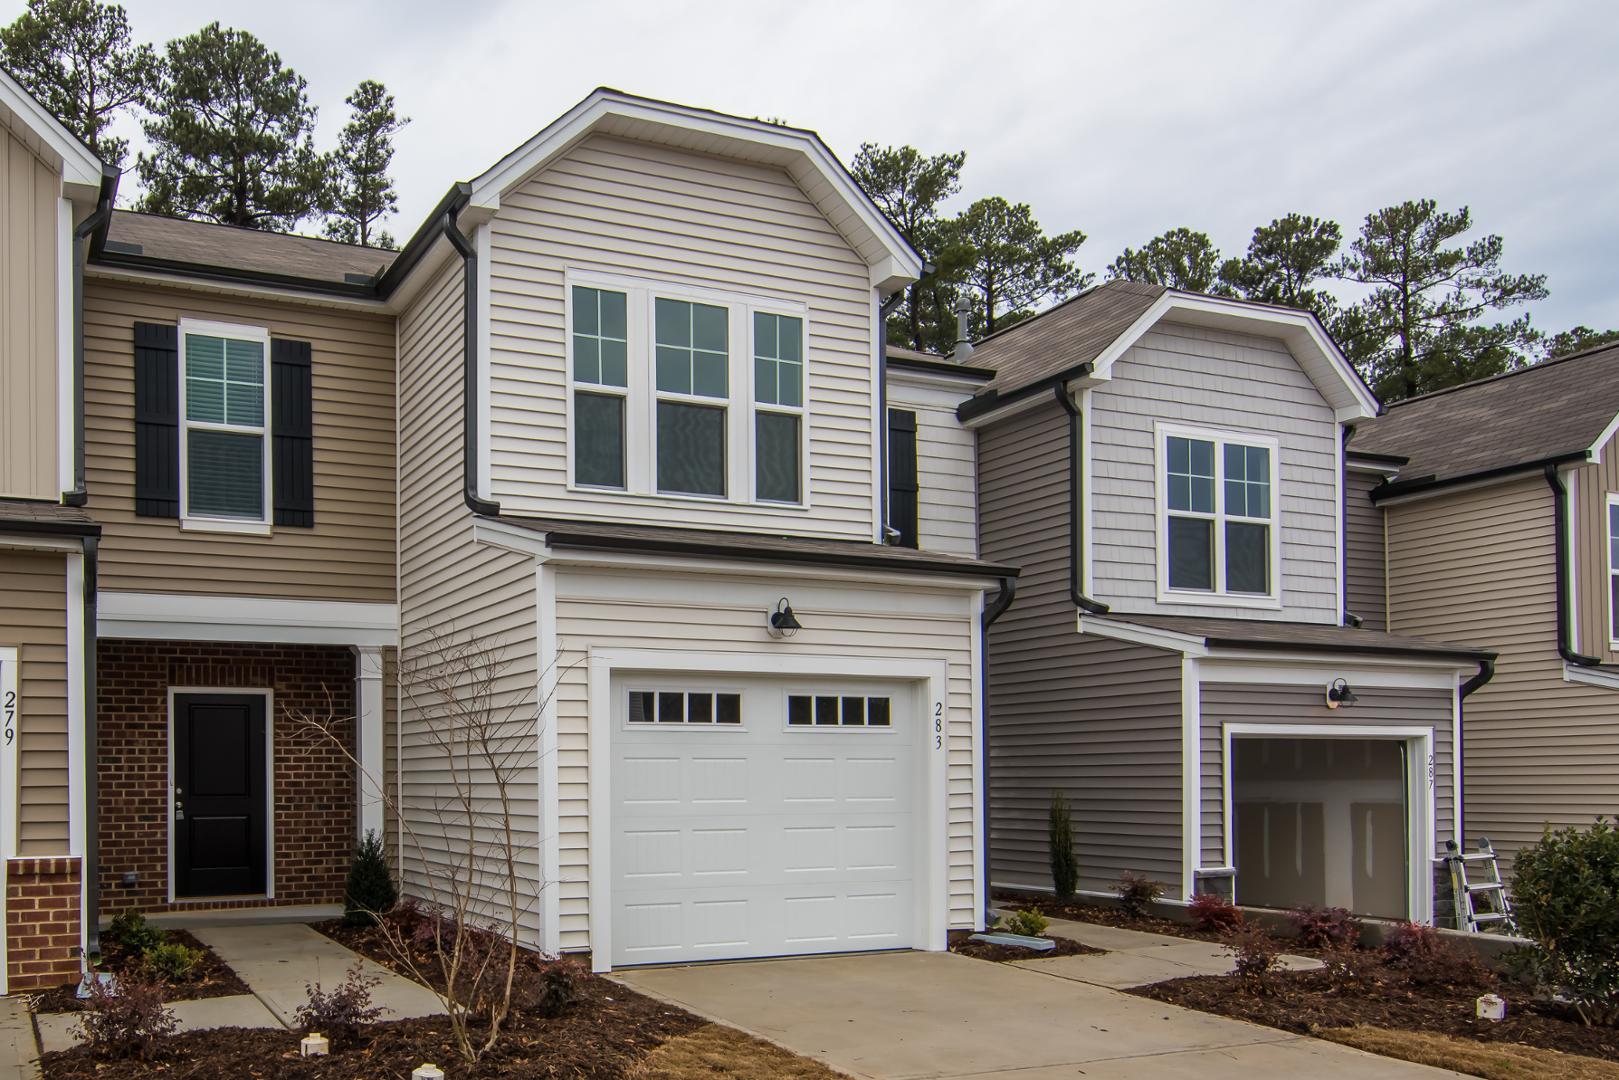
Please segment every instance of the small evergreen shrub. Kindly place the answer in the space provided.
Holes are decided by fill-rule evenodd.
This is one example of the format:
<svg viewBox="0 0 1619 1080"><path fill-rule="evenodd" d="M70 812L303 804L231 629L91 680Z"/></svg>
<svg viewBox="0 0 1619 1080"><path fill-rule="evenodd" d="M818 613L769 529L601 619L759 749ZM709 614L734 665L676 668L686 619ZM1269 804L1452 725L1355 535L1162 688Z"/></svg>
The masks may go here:
<svg viewBox="0 0 1619 1080"><path fill-rule="evenodd" d="M166 935L162 930L150 924L140 912L130 909L115 917L109 926L108 935L126 951L138 957L142 957L166 941Z"/></svg>
<svg viewBox="0 0 1619 1080"><path fill-rule="evenodd" d="M1306 947L1326 949L1336 945L1345 944L1352 946L1357 943L1361 935L1361 924L1347 909L1340 907L1328 907L1322 908L1306 905L1290 910L1287 917L1297 930L1300 943Z"/></svg>
<svg viewBox="0 0 1619 1080"><path fill-rule="evenodd" d="M165 982L179 982L187 978L202 958L203 952L178 942L163 942L145 951L140 962L151 975Z"/></svg>
<svg viewBox="0 0 1619 1080"><path fill-rule="evenodd" d="M370 830L358 847L350 871L345 892L345 921L352 926L373 925L377 916L389 912L398 901L398 893L388 865L382 840L375 830Z"/></svg>
<svg viewBox="0 0 1619 1080"><path fill-rule="evenodd" d="M78 1030L83 1042L103 1057L152 1059L160 1055L157 1040L176 1031L178 1020L164 1005L161 986L154 980L131 974L119 978L114 986L97 979L90 982L84 1009L80 1016Z"/></svg>
<svg viewBox="0 0 1619 1080"><path fill-rule="evenodd" d="M344 981L329 992L323 991L319 983L306 984L307 1001L295 1011L295 1023L303 1030L352 1039L361 1027L375 1022L385 1010L371 1004L372 991L382 982L380 977L365 974L362 961L357 960L347 972Z"/></svg>
<svg viewBox="0 0 1619 1080"><path fill-rule="evenodd" d="M1188 910L1197 928L1205 932L1222 933L1242 928L1245 921L1240 909L1225 898L1213 893L1200 893L1193 896L1188 905Z"/></svg>
<svg viewBox="0 0 1619 1080"><path fill-rule="evenodd" d="M1115 886L1121 908L1128 914L1134 917L1144 917L1152 905L1164 895L1165 887L1161 883L1127 870L1121 876Z"/></svg>
<svg viewBox="0 0 1619 1080"><path fill-rule="evenodd" d="M584 970L577 962L562 957L545 963L537 969L529 964L519 964L513 1002L524 1009L548 1018L559 1016L583 998Z"/></svg>
<svg viewBox="0 0 1619 1080"><path fill-rule="evenodd" d="M1077 890L1079 874L1077 859L1074 850L1070 809L1067 799L1061 792L1053 791L1050 804L1048 833L1050 865L1055 894L1058 899L1064 901L1072 900Z"/></svg>
<svg viewBox="0 0 1619 1080"><path fill-rule="evenodd" d="M1543 989L1559 992L1571 1001L1587 1025L1619 1025L1619 827L1600 817L1590 829L1547 829L1540 840L1515 854L1512 892L1517 926L1536 944L1520 959L1525 970Z"/></svg>
<svg viewBox="0 0 1619 1080"><path fill-rule="evenodd" d="M1234 952L1235 972L1244 982L1261 989L1267 988L1272 974L1277 968L1281 951L1280 943L1266 931L1256 926L1247 926L1226 933L1224 943Z"/></svg>
<svg viewBox="0 0 1619 1080"><path fill-rule="evenodd" d="M1036 910L1020 910L1011 913L1003 919L1003 928L1011 933L1031 937L1040 937L1049 925L1049 920Z"/></svg>

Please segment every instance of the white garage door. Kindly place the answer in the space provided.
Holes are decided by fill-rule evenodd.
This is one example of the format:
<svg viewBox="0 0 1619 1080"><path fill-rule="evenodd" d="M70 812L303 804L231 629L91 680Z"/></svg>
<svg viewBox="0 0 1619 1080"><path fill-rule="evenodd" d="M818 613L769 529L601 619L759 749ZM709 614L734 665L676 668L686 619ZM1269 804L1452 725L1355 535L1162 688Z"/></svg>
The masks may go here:
<svg viewBox="0 0 1619 1080"><path fill-rule="evenodd" d="M707 679L620 676L614 684L611 962L622 965L910 947L918 944L916 794L919 789L915 695L906 684L855 681Z"/></svg>

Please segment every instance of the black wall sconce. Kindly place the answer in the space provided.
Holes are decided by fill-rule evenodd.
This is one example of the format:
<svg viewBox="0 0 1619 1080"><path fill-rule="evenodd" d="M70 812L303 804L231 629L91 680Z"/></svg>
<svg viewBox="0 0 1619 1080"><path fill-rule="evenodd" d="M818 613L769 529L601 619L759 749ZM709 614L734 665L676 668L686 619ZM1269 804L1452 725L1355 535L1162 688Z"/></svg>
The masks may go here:
<svg viewBox="0 0 1619 1080"><path fill-rule="evenodd" d="M1335 709L1354 705L1359 700L1343 678L1333 680L1326 692L1326 704L1328 709Z"/></svg>
<svg viewBox="0 0 1619 1080"><path fill-rule="evenodd" d="M767 615L767 629L771 636L780 639L792 638L802 627L787 598L783 597L778 602L774 610Z"/></svg>

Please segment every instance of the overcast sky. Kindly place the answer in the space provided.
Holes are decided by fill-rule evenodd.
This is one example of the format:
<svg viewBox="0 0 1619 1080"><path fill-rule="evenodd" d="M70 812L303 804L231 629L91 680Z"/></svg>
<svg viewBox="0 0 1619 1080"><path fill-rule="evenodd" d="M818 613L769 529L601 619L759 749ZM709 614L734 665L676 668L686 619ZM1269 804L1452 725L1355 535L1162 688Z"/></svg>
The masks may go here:
<svg viewBox="0 0 1619 1080"><path fill-rule="evenodd" d="M1470 205L1479 230L1504 236L1506 270L1548 273L1551 298L1533 311L1543 329L1619 324L1619 3L1367 2L1018 3L876 0L853 2L549 2L125 0L137 36L161 43L215 18L257 34L305 77L322 114L318 142L331 146L346 115L342 99L363 77L385 81L413 123L399 136L396 164L402 207L392 231L407 236L453 181L473 177L599 85L816 129L846 162L864 140L967 152L962 200L993 193L1030 203L1046 230L1084 229L1081 265L1099 272L1118 252L1174 225L1205 229L1225 253L1241 253L1254 226L1293 210L1334 218L1351 234L1370 209L1430 195L1447 207ZM23 4L0 0L7 22Z"/></svg>

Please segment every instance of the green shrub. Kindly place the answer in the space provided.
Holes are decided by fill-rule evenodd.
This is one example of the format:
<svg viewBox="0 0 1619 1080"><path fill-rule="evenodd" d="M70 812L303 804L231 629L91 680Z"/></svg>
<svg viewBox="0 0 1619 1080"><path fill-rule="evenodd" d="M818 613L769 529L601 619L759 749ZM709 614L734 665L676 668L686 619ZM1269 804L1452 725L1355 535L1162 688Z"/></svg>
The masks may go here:
<svg viewBox="0 0 1619 1080"><path fill-rule="evenodd" d="M1052 791L1049 815L1049 851L1052 877L1056 898L1066 901L1073 899L1077 889L1079 873L1073 844L1072 825L1069 804L1062 792Z"/></svg>
<svg viewBox="0 0 1619 1080"><path fill-rule="evenodd" d="M139 911L129 910L115 917L109 926L108 935L126 951L138 957L143 957L165 942L166 936L162 930L150 924Z"/></svg>
<svg viewBox="0 0 1619 1080"><path fill-rule="evenodd" d="M1037 911L1031 910L1014 911L1003 919L1004 929L1011 933L1031 937L1040 937L1049 926L1049 920Z"/></svg>
<svg viewBox="0 0 1619 1080"><path fill-rule="evenodd" d="M1140 917L1146 915L1151 905L1164 895L1165 888L1161 883L1127 870L1114 886L1119 899L1120 906L1129 916Z"/></svg>
<svg viewBox="0 0 1619 1080"><path fill-rule="evenodd" d="M367 832L355 855L348 879L345 894L345 921L351 925L372 925L376 916L389 912L398 901L398 893L389 868L381 838L375 830Z"/></svg>
<svg viewBox="0 0 1619 1080"><path fill-rule="evenodd" d="M178 942L163 942L152 947L142 955L142 962L149 972L160 979L169 982L177 982L186 979L202 958L203 952Z"/></svg>
<svg viewBox="0 0 1619 1080"><path fill-rule="evenodd" d="M1573 1003L1586 1024L1619 1024L1619 828L1600 817L1590 829L1547 829L1539 841L1519 851L1515 857L1512 893L1519 930L1536 943L1523 960L1528 972L1545 989L1559 991Z"/></svg>

